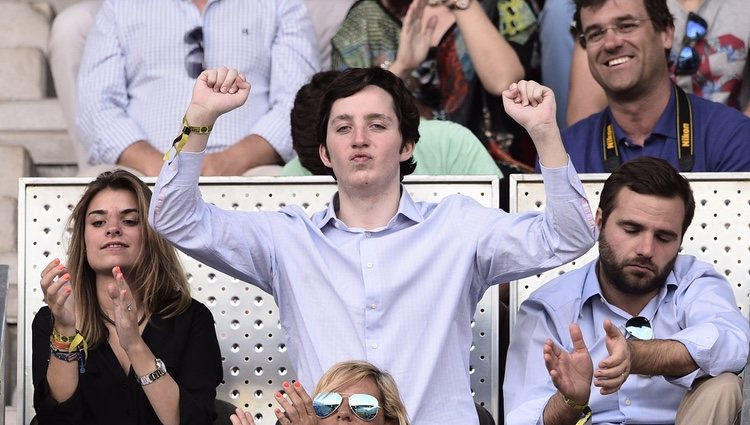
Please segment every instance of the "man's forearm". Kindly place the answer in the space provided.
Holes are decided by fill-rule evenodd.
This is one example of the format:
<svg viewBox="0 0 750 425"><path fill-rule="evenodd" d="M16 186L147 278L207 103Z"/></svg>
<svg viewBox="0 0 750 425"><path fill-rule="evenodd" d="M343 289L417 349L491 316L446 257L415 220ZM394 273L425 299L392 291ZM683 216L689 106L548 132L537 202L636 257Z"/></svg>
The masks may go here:
<svg viewBox="0 0 750 425"><path fill-rule="evenodd" d="M146 141L140 140L127 147L122 153L118 159L117 164L134 169L142 173L146 176L158 176L163 162L162 158L163 154Z"/></svg>
<svg viewBox="0 0 750 425"><path fill-rule="evenodd" d="M568 162L568 156L563 144L559 130L556 124L553 123L542 126L538 126L537 128L529 129L529 133L532 139L537 151L540 164L548 168L556 168L566 166Z"/></svg>
<svg viewBox="0 0 750 425"><path fill-rule="evenodd" d="M236 144L228 149L234 155L238 155L246 161L246 169L248 169L263 165L276 164L281 163L281 158L271 144L264 138L256 134L252 134L242 139Z"/></svg>
<svg viewBox="0 0 750 425"><path fill-rule="evenodd" d="M492 23L485 13L480 2L472 1L466 10L454 10L455 19L466 45L469 55L483 86L489 92L498 96L514 82L524 78L524 68L515 50Z"/></svg>
<svg viewBox="0 0 750 425"><path fill-rule="evenodd" d="M663 376L678 377L686 375L696 370L698 366L693 359L685 346L681 342L673 340L660 340L638 341L628 340L628 346L631 352L631 367L630 374L635 374L653 376Z"/></svg>

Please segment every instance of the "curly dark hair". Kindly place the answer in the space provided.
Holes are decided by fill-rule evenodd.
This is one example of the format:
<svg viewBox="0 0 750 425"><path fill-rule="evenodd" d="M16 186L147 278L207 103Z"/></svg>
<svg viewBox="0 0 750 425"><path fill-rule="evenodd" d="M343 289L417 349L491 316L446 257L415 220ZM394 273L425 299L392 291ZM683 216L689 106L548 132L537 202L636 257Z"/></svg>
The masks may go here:
<svg viewBox="0 0 750 425"><path fill-rule="evenodd" d="M394 111L399 123L399 128L402 138L402 148L409 142L416 144L420 137L418 129L420 117L414 98L401 79L392 73L378 67L370 68L351 68L341 72L328 86L323 95L318 112L317 129L317 135L318 145L327 148L327 128L332 106L336 100L352 96L368 86L377 86L392 96ZM400 177L411 174L416 167L416 161L412 157L400 163ZM329 168L327 174L334 175Z"/></svg>

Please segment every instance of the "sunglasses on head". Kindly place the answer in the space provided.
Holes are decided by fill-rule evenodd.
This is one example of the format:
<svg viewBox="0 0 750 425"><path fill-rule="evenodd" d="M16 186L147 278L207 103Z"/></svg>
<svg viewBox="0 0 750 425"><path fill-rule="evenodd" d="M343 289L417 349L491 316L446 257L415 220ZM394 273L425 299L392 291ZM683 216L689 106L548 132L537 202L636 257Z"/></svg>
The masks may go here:
<svg viewBox="0 0 750 425"><path fill-rule="evenodd" d="M321 419L330 416L338 410L342 403L344 398L348 398L349 407L353 414L363 421L372 421L377 415L379 408L378 400L374 396L367 394L347 394L331 392L323 393L316 396L313 401L313 408L316 416Z"/></svg>
<svg viewBox="0 0 750 425"><path fill-rule="evenodd" d="M706 36L708 24L702 17L694 13L690 12L686 24L685 35L683 39L683 46L675 59L674 70L674 75L691 75L698 71L701 61L701 55L695 50L694 45L697 41L702 39Z"/></svg>
<svg viewBox="0 0 750 425"><path fill-rule="evenodd" d="M640 316L635 316L628 319L625 325L626 333L625 337L628 339L649 340L653 339L654 335L650 322L647 318Z"/></svg>
<svg viewBox="0 0 750 425"><path fill-rule="evenodd" d="M196 27L186 33L183 40L189 45L198 45L189 51L185 58L185 65L188 75L192 78L197 78L205 68L204 65L204 57L203 38L202 27Z"/></svg>

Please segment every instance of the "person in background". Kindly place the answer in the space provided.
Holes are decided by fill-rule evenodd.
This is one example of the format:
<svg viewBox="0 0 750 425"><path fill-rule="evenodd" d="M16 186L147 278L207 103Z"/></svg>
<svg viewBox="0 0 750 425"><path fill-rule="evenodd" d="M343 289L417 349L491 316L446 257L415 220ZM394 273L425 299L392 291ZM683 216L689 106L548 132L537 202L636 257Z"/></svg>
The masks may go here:
<svg viewBox="0 0 750 425"><path fill-rule="evenodd" d="M687 92L740 110L750 117L750 103L747 96L742 97L741 93L750 91L750 63L747 59L750 48L750 15L744 12L746 5L745 0L667 0L667 4L674 17L674 40L670 55L670 71L678 86ZM593 113L601 111L607 104L607 97L589 71L585 50L577 47L573 54L567 122L569 126Z"/></svg>
<svg viewBox="0 0 750 425"><path fill-rule="evenodd" d="M414 425L478 424L468 373L471 338L471 322L477 303L489 287L558 266L586 252L594 243L593 217L580 182L563 149L555 119L554 94L535 82L521 81L502 93L506 111L528 129L540 153L548 200L544 210L510 214L496 208L483 207L463 195L450 196L437 203L414 202L400 180L415 170L412 155L418 139L419 112L402 80L381 68L347 69L327 88L318 113L317 134L321 161L333 170L338 190L324 210L311 215L298 206L288 206L276 212L243 212L223 210L202 201L198 185L199 170L209 135L191 131L171 153L158 180L148 219L152 226L185 253L214 268L271 293L279 306L281 327L285 330L291 360L302 384L310 388L334 363L354 359L367 360L394 375ZM185 117L190 126L222 125L219 116L243 104L249 93L249 83L234 69L221 68L205 72L197 82Z"/></svg>
<svg viewBox="0 0 750 425"><path fill-rule="evenodd" d="M401 399L395 382L389 373L383 372L371 363L363 361L346 361L334 365L323 375L315 388L312 400L300 382L283 382L284 396L280 391L275 394L276 400L283 409L274 409L280 425L325 425L343 422L358 424L387 425L410 425L406 409ZM230 418L233 425L255 425L252 414L239 408Z"/></svg>
<svg viewBox="0 0 750 425"><path fill-rule="evenodd" d="M498 175L502 178L502 174L494 161L476 137L466 128L453 122L421 119L419 125L420 143L416 144L413 153L416 166L413 175ZM320 157L318 140L310 129L316 126L316 118L322 97L329 85L342 73L332 70L318 73L298 91L291 114L292 140L297 157L293 159L284 166L281 175L287 176L310 175L330 175L332 170L324 165Z"/></svg>
<svg viewBox="0 0 750 425"><path fill-rule="evenodd" d="M470 129L487 147L494 159L510 167L523 167L523 160L531 164L534 158L533 145L523 130L504 112L500 95L510 84L523 78L532 78L536 69L535 63L537 18L533 3L521 0L499 2L494 0L360 0L352 6L338 33L332 39L332 66L335 70L379 66L402 78L416 98L423 118L454 121Z"/></svg>
<svg viewBox="0 0 750 425"><path fill-rule="evenodd" d="M315 34L303 0L281 0L266 4L236 0L213 2L194 0L186 3L163 0L105 0L88 35L78 77L77 120L78 133L89 154L89 164L106 168L116 165L127 167L143 175L156 176L161 166L163 154L169 147L175 128L169 124L180 120L182 106L188 102L194 81L204 68L227 62L244 71L253 81L255 94L250 102L227 116L225 125L217 130L202 169L202 175L233 175L274 173L267 169L250 170L267 165L276 166L290 159L293 154L289 129L289 113L296 91L319 67Z"/></svg>
<svg viewBox="0 0 750 425"><path fill-rule="evenodd" d="M558 103L557 116L558 126L563 129L568 125L566 119L567 115L568 99L572 58L576 40L570 36L570 25L573 19L575 8L574 0L545 0L539 14L539 38L541 63L540 67L542 83L551 88L555 94Z"/></svg>
<svg viewBox="0 0 750 425"><path fill-rule="evenodd" d="M71 215L72 232L66 265L57 259L50 262L41 273L41 289L47 306L37 311L32 324L32 369L34 388L34 406L39 424L211 424L215 418L214 403L216 388L222 378L222 359L215 331L213 318L208 308L190 297L190 289L174 248L146 224L146 218L151 192L139 178L123 170L103 173L90 183Z"/></svg>
<svg viewBox="0 0 750 425"><path fill-rule="evenodd" d="M750 340L750 325L739 311L730 282L711 265L688 255L678 255L684 235L694 216L695 203L689 182L664 160L643 156L624 163L608 177L603 187L596 219L599 230L599 258L544 285L522 303L511 341L507 361L509 365L504 383L506 423L522 425L543 423L547 425L580 424L589 419L595 424L632 423L667 424L706 424L725 425L734 423L742 404L742 386L737 374L747 363Z"/></svg>
<svg viewBox="0 0 750 425"><path fill-rule="evenodd" d="M580 44L585 47L591 73L605 92L608 100L608 108L565 129L562 134L565 145L578 172L594 173L611 172L622 162L641 156L651 156L664 159L682 172L713 172L750 171L750 119L737 110L686 92L670 80L670 70L666 54L672 48L674 36L673 20L665 0L577 0L575 17Z"/></svg>

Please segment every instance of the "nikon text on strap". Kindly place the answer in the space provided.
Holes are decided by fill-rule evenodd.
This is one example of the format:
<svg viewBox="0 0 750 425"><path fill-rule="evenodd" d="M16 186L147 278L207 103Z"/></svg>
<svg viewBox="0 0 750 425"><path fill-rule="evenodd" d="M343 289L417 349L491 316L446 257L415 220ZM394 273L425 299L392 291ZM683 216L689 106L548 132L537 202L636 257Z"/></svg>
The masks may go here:
<svg viewBox="0 0 750 425"><path fill-rule="evenodd" d="M676 139L679 168L681 172L688 172L692 170L694 163L694 137L692 112L690 100L685 92L677 86L673 85L676 101ZM613 126L610 121L608 111L604 116L602 135L603 158L605 169L610 173L619 166L622 162Z"/></svg>

